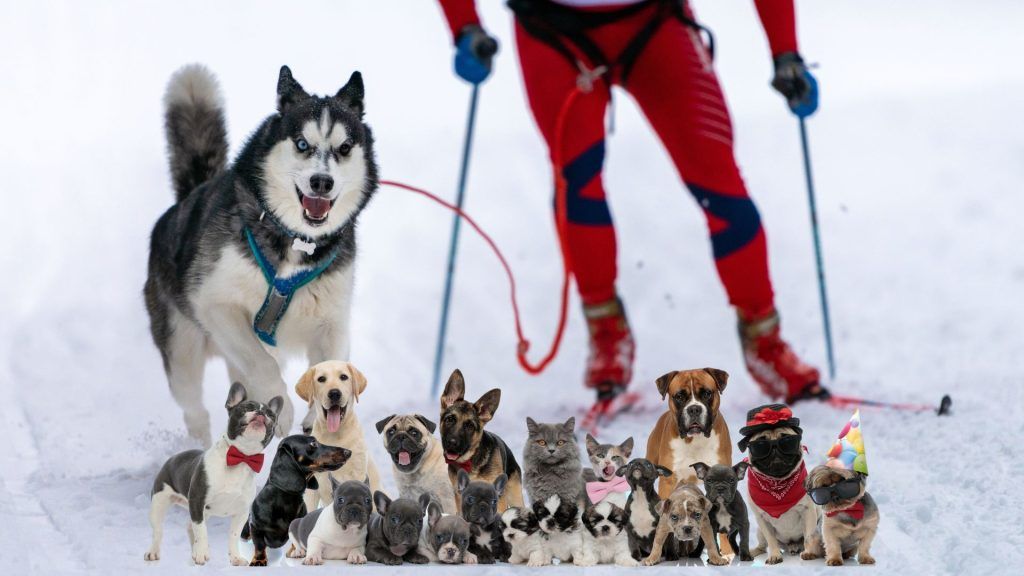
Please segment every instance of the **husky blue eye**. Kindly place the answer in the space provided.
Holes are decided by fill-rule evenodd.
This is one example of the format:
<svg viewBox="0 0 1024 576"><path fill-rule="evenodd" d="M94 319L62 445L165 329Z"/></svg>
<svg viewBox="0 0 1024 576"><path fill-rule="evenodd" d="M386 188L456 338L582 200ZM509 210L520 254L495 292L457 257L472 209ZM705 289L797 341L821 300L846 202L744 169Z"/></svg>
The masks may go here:
<svg viewBox="0 0 1024 576"><path fill-rule="evenodd" d="M300 137L295 142L296 147L299 151L304 152L309 149L309 144L305 139Z"/></svg>

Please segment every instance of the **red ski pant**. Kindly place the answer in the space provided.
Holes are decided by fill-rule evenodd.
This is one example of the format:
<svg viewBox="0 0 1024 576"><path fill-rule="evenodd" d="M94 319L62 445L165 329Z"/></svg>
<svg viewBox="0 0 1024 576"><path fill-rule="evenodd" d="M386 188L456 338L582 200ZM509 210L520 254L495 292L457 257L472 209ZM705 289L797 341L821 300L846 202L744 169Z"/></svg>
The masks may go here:
<svg viewBox="0 0 1024 576"><path fill-rule="evenodd" d="M707 51L699 35L691 28L672 18L661 25L636 61L624 87L631 94L665 146L677 170L706 216L716 267L731 304L746 316L758 316L773 308L773 295L768 269L765 237L756 207L748 195L734 156L730 117ZM578 288L584 303L599 303L614 297L617 268L616 238L601 176L605 153L605 111L611 97L606 75L590 92L577 98L566 118L560 153L567 186L568 246ZM516 36L520 62L530 106L554 161L556 119L566 98L575 89L579 71L553 47L533 37L517 24ZM613 61L649 18L648 11L587 32L608 59Z"/></svg>

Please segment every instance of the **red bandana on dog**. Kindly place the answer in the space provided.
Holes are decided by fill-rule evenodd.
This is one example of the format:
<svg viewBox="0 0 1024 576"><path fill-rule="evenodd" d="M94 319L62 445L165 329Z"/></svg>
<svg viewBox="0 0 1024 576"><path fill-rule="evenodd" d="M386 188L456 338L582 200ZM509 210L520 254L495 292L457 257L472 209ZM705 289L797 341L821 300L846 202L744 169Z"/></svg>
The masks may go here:
<svg viewBox="0 0 1024 576"><path fill-rule="evenodd" d="M756 469L750 468L747 475L752 479L748 483L748 489L751 500L759 507L774 518L778 518L793 507L806 493L804 486L804 481L807 476L806 466L802 462L800 467L785 478L776 478L759 473Z"/></svg>
<svg viewBox="0 0 1024 576"><path fill-rule="evenodd" d="M450 459L446 454L444 459L447 464L456 466L456 467L460 468L468 473L471 473L472 467L471 459L467 460L463 462L459 462L455 459Z"/></svg>
<svg viewBox="0 0 1024 576"><path fill-rule="evenodd" d="M264 460L264 454L260 453L249 455L243 453L236 446L230 446L226 455L226 461L228 466L234 466L243 463L250 467L254 473L259 473L262 467Z"/></svg>
<svg viewBox="0 0 1024 576"><path fill-rule="evenodd" d="M841 513L844 513L857 520L862 520L865 512L863 501L859 501L850 507L845 509L826 513L827 517L833 517Z"/></svg>

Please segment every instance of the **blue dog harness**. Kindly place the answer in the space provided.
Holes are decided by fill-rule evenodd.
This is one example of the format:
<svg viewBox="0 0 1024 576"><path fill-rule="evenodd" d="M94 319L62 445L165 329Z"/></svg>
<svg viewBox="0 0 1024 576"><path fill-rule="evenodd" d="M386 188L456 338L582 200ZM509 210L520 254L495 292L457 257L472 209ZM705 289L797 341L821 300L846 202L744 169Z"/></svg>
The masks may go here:
<svg viewBox="0 0 1024 576"><path fill-rule="evenodd" d="M295 292L315 279L333 263L339 253L337 248L316 267L300 271L286 278L278 278L274 267L261 250L247 226L244 230L249 248L268 285L268 291L262 305L254 318L253 327L255 333L260 340L271 346L277 346L275 334L277 327L287 310Z"/></svg>

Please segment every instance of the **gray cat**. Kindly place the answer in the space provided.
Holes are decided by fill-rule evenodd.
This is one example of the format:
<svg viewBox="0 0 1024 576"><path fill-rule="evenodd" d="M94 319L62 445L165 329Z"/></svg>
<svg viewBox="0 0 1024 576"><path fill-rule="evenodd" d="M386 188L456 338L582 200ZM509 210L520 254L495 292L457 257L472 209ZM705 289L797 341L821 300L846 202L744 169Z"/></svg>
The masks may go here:
<svg viewBox="0 0 1024 576"><path fill-rule="evenodd" d="M553 495L559 496L563 502L577 502L581 507L587 503L583 480L581 475L582 467L578 445L574 434L575 418L571 417L565 423L539 424L527 417L528 436L523 454L524 468L523 481L527 493L531 502L542 502Z"/></svg>

